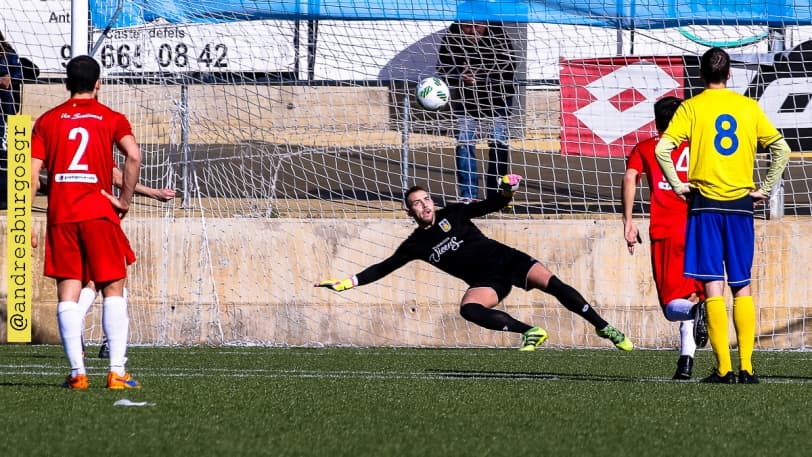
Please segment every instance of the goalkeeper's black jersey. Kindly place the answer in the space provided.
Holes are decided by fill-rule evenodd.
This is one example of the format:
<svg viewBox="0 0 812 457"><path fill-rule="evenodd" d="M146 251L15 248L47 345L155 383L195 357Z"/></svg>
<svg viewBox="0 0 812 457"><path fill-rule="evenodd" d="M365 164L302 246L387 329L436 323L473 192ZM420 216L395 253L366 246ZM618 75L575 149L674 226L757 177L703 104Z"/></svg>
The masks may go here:
<svg viewBox="0 0 812 457"><path fill-rule="evenodd" d="M397 249L392 256L377 264L371 266L356 275L359 285L371 283L387 275L411 261L418 259L427 262L445 272L470 284L490 277L511 265L501 265L511 259L517 250L485 236L470 219L502 209L509 200L499 194L485 200L468 204L452 204L435 212L435 224L428 228L417 228Z"/></svg>

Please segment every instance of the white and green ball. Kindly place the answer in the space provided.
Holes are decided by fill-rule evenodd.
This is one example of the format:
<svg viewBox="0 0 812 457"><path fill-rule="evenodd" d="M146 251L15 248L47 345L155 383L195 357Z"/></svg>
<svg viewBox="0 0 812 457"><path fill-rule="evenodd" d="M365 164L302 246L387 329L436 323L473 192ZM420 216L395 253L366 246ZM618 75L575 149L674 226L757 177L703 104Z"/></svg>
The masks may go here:
<svg viewBox="0 0 812 457"><path fill-rule="evenodd" d="M428 110L438 110L444 107L450 101L450 94L447 84L441 79L437 77L431 77L421 80L418 84L416 90L416 96L417 100L422 107Z"/></svg>

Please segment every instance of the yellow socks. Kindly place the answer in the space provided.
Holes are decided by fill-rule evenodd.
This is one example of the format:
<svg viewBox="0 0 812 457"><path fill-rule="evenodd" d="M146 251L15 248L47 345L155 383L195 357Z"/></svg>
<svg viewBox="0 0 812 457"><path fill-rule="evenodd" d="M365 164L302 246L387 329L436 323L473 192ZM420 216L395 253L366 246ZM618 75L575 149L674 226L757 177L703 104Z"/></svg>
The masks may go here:
<svg viewBox="0 0 812 457"><path fill-rule="evenodd" d="M732 367L729 344L728 327L728 319L724 296L715 296L706 298L707 325L710 343L717 361L717 371L719 375L723 376L732 371Z"/></svg>
<svg viewBox="0 0 812 457"><path fill-rule="evenodd" d="M741 296L734 299L733 310L733 319L736 332L739 351L740 365L740 369L753 373L752 360L752 355L755 342L755 322L756 318L754 302L752 296Z"/></svg>

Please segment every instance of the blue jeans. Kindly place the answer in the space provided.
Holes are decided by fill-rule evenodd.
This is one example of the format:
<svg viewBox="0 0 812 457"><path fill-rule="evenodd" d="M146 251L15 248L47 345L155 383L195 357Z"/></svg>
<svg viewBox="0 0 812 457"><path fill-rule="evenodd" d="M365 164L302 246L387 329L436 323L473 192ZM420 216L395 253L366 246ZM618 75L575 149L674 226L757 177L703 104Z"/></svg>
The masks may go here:
<svg viewBox="0 0 812 457"><path fill-rule="evenodd" d="M487 192L485 196L490 196L498 190L498 178L508 173L509 151L507 140L507 117L501 116L490 118L477 118L467 115L458 115L456 157L458 189L458 197L468 199L478 199L478 178L476 152L476 143L479 133L484 132L490 133L489 142L488 164L485 182Z"/></svg>

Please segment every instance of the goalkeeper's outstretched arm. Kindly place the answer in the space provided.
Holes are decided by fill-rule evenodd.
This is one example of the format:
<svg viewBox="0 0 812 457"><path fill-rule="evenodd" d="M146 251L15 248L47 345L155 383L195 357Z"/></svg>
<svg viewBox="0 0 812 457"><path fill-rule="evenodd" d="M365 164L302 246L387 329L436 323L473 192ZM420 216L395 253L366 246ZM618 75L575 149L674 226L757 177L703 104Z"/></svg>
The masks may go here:
<svg viewBox="0 0 812 457"><path fill-rule="evenodd" d="M468 218L474 218L483 216L500 210L506 207L510 202L517 191L523 179L521 175L515 174L510 174L501 176L498 181L499 185L498 191L495 196L489 197L484 200L471 203L466 205L465 213Z"/></svg>
<svg viewBox="0 0 812 457"><path fill-rule="evenodd" d="M314 287L327 287L339 292L352 288L358 285L357 275L352 277L343 279L326 279L314 282Z"/></svg>
<svg viewBox="0 0 812 457"><path fill-rule="evenodd" d="M503 196L508 199L512 199L514 195L518 190L520 184L523 179L522 175L514 174L502 175L499 181L499 193Z"/></svg>
<svg viewBox="0 0 812 457"><path fill-rule="evenodd" d="M339 292L350 289L354 287L374 282L386 276L407 263L411 258L405 257L399 248L392 256L381 262L365 269L361 272L348 278L340 279L326 279L314 282L314 287L326 287Z"/></svg>

